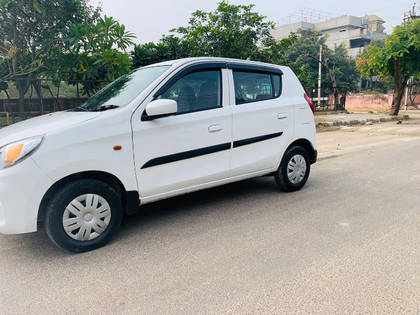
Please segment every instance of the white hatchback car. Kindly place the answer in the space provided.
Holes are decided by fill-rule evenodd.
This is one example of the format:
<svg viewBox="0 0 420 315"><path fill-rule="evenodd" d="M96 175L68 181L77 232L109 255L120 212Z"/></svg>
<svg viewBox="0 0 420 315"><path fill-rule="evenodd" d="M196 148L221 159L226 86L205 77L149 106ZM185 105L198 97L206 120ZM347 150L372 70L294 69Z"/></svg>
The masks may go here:
<svg viewBox="0 0 420 315"><path fill-rule="evenodd" d="M151 65L134 71L110 84L81 106L69 111L53 113L18 123L0 130L0 233L13 234L33 232L43 225L54 243L70 251L81 252L99 247L107 243L119 227L124 216L138 210L139 205L194 191L262 175L272 174L283 191L295 191L301 189L309 178L310 166L317 160L314 108L297 78L289 68L263 63L221 58L189 58Z"/></svg>

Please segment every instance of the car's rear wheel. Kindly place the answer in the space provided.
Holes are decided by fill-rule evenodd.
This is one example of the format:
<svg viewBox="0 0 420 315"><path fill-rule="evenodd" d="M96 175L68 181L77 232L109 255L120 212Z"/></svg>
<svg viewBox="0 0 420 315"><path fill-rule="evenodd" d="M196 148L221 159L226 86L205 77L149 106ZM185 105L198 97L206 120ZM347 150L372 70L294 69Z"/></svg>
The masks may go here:
<svg viewBox="0 0 420 315"><path fill-rule="evenodd" d="M52 197L51 201L47 207L45 225L48 236L55 244L67 250L74 252L83 252L95 249L105 245L111 238L119 228L122 218L122 204L120 194L116 192L114 188L99 180L84 179L69 183L63 187Z"/></svg>
<svg viewBox="0 0 420 315"><path fill-rule="evenodd" d="M275 174L275 179L277 183L283 191L290 192L300 190L306 183L308 179L310 172L310 158L308 153L303 147L297 146L293 146L287 150L283 158L280 166L278 170Z"/></svg>

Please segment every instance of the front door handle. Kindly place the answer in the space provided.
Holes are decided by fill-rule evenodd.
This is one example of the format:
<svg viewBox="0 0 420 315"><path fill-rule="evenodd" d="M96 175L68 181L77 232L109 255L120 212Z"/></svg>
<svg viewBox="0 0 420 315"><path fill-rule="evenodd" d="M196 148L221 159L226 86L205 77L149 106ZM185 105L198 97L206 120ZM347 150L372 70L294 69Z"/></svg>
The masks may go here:
<svg viewBox="0 0 420 315"><path fill-rule="evenodd" d="M288 114L286 113L279 113L277 116L277 117L279 120L284 119L288 117Z"/></svg>
<svg viewBox="0 0 420 315"><path fill-rule="evenodd" d="M212 125L208 127L208 131L211 133L218 132L222 130L222 126L218 124L214 125Z"/></svg>

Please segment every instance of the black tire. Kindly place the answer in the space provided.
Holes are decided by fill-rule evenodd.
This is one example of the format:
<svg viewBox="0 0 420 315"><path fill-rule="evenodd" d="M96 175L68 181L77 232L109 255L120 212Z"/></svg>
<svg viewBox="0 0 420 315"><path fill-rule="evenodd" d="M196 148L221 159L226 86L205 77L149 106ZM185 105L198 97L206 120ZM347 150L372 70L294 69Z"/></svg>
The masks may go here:
<svg viewBox="0 0 420 315"><path fill-rule="evenodd" d="M54 194L46 210L45 227L47 234L54 244L69 251L77 253L89 251L103 246L109 242L112 237L116 232L121 224L123 216L123 209L120 194L116 192L114 188L99 180L87 179L82 179L67 184ZM63 216L67 206L76 198L86 194L95 194L105 199L109 206L111 213L108 225L105 229L102 234L93 239L84 241L74 239L68 235L63 226Z"/></svg>
<svg viewBox="0 0 420 315"><path fill-rule="evenodd" d="M307 181L310 173L310 157L308 153L305 148L298 146L293 146L287 150L283 157L282 161L276 173L275 174L275 178L276 182L279 186L282 191L289 192L297 191L303 188ZM306 165L306 171L303 177L300 181L296 183L292 183L288 176L288 172L287 168L290 161L295 155L301 155L305 159Z"/></svg>

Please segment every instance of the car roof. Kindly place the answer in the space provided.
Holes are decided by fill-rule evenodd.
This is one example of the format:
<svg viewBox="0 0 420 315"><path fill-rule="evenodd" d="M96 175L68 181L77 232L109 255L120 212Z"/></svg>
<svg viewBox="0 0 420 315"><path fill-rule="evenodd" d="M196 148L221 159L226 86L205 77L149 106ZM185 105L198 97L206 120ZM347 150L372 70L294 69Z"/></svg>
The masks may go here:
<svg viewBox="0 0 420 315"><path fill-rule="evenodd" d="M157 66L176 66L176 67L188 64L203 62L209 61L210 62L225 62L238 63L246 65L255 65L273 67L281 67L281 66L273 64L255 61L246 60L229 58L215 57L188 57L190 58L185 58L173 60L166 61L149 65L146 67Z"/></svg>

